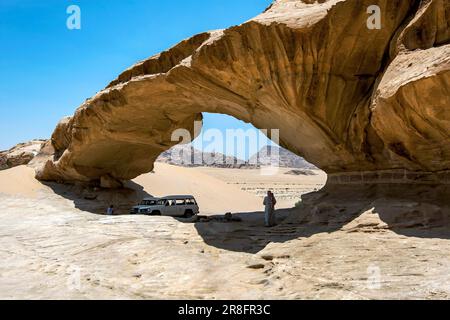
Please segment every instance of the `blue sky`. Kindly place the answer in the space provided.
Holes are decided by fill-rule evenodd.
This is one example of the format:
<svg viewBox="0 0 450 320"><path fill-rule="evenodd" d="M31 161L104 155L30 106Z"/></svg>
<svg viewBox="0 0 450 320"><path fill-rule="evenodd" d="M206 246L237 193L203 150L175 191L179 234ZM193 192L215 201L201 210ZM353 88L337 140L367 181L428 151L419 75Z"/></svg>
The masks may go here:
<svg viewBox="0 0 450 320"><path fill-rule="evenodd" d="M136 62L168 48L181 40L203 31L224 28L244 22L261 12L270 4L272 0L175 0L169 1L149 0L0 0L0 113L0 149L6 149L17 143L35 138L48 138L59 120L64 116L71 115L82 102L103 88L121 72ZM245 129L252 127L220 115L206 115L205 120L206 129L213 127L222 129L241 127ZM69 30L66 26L67 15L66 10L69 5L78 5L81 9L81 30Z"/></svg>

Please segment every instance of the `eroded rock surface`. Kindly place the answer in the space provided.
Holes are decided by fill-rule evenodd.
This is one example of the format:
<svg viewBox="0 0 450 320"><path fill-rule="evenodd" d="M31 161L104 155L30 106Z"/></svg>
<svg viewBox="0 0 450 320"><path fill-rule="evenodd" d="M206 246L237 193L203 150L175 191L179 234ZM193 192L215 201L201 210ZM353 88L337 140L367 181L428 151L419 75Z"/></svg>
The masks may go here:
<svg viewBox="0 0 450 320"><path fill-rule="evenodd" d="M450 167L450 26L450 3L445 0L412 1L396 0L277 0L264 13L249 21L229 29L202 33L180 43L169 50L136 64L124 72L105 89L79 107L73 117L64 119L57 127L52 137L55 156L36 172L40 180L99 182L106 179L114 185L113 180L128 180L153 169L153 163L161 153L179 142L171 140L174 130L184 128L194 134L194 121L202 119L201 112L225 113L252 124L261 129L280 129L281 145L331 174L399 170L439 174L438 180ZM382 28L371 30L367 27L367 7L377 5L381 8Z"/></svg>
<svg viewBox="0 0 450 320"><path fill-rule="evenodd" d="M30 163L40 151L42 146L46 141L44 140L34 140L27 142L18 144L12 148L8 150L4 151L0 151L0 170L4 170L8 169L22 165L26 165Z"/></svg>

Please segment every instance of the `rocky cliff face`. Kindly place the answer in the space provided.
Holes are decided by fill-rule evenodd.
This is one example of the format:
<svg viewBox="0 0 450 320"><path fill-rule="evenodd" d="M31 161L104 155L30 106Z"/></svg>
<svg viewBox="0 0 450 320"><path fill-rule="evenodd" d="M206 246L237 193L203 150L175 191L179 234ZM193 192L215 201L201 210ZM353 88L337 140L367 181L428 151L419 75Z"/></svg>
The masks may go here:
<svg viewBox="0 0 450 320"><path fill-rule="evenodd" d="M355 181L375 181L388 171L392 179L403 180L409 172L420 173L413 178L419 181L422 173L437 183L448 182L450 162L450 3L446 0L277 0L261 15L236 27L197 35L160 54L138 63L123 73L106 88L78 108L73 117L65 119L58 125L52 137L55 156L37 171L37 178L44 180L96 182L105 179L128 180L153 169L153 163L161 153L179 143L171 140L174 130L184 128L194 133L194 120L200 120L202 112L225 113L264 129L280 129L281 145L329 173L333 182L346 181L337 177L349 174L357 177ZM369 29L367 7L377 5L381 8L382 29Z"/></svg>

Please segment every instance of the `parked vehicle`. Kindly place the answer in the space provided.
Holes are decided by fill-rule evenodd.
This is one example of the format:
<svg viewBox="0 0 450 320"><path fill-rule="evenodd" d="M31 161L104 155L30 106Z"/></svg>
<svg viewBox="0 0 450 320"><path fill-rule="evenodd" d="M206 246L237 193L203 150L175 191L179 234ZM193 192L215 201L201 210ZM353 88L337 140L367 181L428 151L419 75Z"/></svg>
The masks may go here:
<svg viewBox="0 0 450 320"><path fill-rule="evenodd" d="M147 198L143 200L140 204L134 207L131 212L133 214L157 215L179 217L183 217L188 218L199 213L199 208L197 202L193 196L185 195L180 195L178 196L171 196L160 198Z"/></svg>

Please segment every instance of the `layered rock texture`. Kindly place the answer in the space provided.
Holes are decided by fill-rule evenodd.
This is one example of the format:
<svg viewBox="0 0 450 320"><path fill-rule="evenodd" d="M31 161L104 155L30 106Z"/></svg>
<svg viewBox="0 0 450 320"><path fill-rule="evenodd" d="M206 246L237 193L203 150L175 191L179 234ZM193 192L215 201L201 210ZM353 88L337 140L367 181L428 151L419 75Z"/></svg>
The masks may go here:
<svg viewBox="0 0 450 320"><path fill-rule="evenodd" d="M18 144L10 149L5 151L0 151L0 170L4 170L12 168L17 166L29 164L41 150L42 146L45 144L46 140L34 140L27 142Z"/></svg>
<svg viewBox="0 0 450 320"><path fill-rule="evenodd" d="M251 123L261 129L280 129L281 145L329 173L333 182L344 182L342 175L357 176L353 181L376 180L386 173L392 179L402 180L410 173L416 174L412 179L420 181L424 175L436 183L449 182L450 161L450 2L446 0L276 0L264 13L249 21L229 29L202 33L184 41L169 50L138 63L124 72L106 88L80 106L72 117L64 119L57 127L52 137L55 154L37 173L38 179L45 180L94 182L131 179L153 169L153 163L161 153L180 142L171 135L178 129L186 129L195 137L194 121L202 119L201 112L223 113ZM368 29L368 8L376 4L381 10L381 29Z"/></svg>

